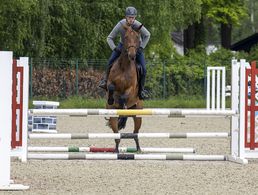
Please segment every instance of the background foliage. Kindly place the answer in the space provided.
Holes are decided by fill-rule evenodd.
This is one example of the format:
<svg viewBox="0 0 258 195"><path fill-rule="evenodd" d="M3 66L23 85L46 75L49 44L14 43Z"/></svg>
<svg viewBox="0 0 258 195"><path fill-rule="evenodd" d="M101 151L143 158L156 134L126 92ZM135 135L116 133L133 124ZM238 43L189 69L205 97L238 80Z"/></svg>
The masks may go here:
<svg viewBox="0 0 258 195"><path fill-rule="evenodd" d="M116 23L124 17L124 11L127 6L133 5L137 8L139 13L137 19L143 23L151 32L152 35L150 44L154 52L159 53L161 46L171 51L171 43L170 34L173 29L184 27L200 18L201 8L201 0L187 0L183 1L179 0L147 0L149 1L137 0L108 0L99 0L95 1L91 0L75 0L71 1L61 0L0 0L0 50L13 50L17 56L45 57L74 58L107 58L110 54L110 50L107 45L106 38ZM147 48L150 54L151 48ZM164 55L164 52L159 55Z"/></svg>
<svg viewBox="0 0 258 195"><path fill-rule="evenodd" d="M155 98L164 97L168 98L175 95L188 94L204 94L206 66L226 66L230 77L230 61L232 57L254 60L258 58L258 47L254 47L249 54L241 52L233 53L220 47L220 23L232 25L232 42L235 42L256 32L258 27L256 20L258 13L258 3L254 0L134 0L75 0L71 1L67 0L0 0L0 50L9 50L14 51L15 56L30 56L30 65L40 71L43 66L61 70L62 74L57 72L62 78L56 81L64 91L66 85L74 86L77 82L75 76L70 83L61 83L66 80L65 75L77 74L75 64L79 61L78 68L83 71L77 75L84 75L81 79L82 84L78 83L78 87L88 85L83 83L89 79L87 75L91 75L89 83L94 83L89 86L95 86L100 78L102 72L87 74L93 69L103 70L111 52L106 42L106 38L116 23L124 17L124 11L127 6L135 6L138 11L137 19L144 24L151 33L151 39L145 51L147 62L147 87ZM194 48L187 50L186 56L178 55L171 40L171 32L176 31L182 31L192 25L197 27L194 39ZM40 95L38 90L45 91L44 86L42 80L43 76L32 78L32 85L35 94ZM205 54L205 49L208 44L214 44L220 49L210 55ZM61 94L75 95L74 90L71 86L72 92ZM80 87L86 91L82 93L87 96L88 88ZM45 75L56 75L52 72ZM36 75L41 73L33 71ZM54 93L50 90L49 95ZM46 79L51 81L51 77Z"/></svg>

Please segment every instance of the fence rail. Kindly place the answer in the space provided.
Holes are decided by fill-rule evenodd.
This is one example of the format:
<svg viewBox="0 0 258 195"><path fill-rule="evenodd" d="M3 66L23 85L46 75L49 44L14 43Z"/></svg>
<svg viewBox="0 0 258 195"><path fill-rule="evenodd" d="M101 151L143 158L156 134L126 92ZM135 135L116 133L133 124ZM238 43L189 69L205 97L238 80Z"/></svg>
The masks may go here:
<svg viewBox="0 0 258 195"><path fill-rule="evenodd" d="M89 97L93 98L104 97L105 92L97 87L99 81L104 73L107 62L107 59L58 59L54 58L44 59L36 59L32 58L30 61L30 97L45 96L67 97L77 95ZM151 98L155 99L168 98L177 95L201 95L205 96L206 92L206 67L209 66L204 59L203 63L193 61L187 62L176 59L174 60L164 60L146 59L147 66L146 89L150 92Z"/></svg>

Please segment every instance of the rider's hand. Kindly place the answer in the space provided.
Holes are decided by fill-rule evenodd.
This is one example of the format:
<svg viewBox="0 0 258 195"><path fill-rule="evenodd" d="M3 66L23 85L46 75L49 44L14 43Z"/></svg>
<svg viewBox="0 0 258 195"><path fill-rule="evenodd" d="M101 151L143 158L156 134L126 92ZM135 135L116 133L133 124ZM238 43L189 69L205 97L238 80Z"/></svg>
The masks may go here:
<svg viewBox="0 0 258 195"><path fill-rule="evenodd" d="M121 53L121 49L117 47L113 50L119 53Z"/></svg>
<svg viewBox="0 0 258 195"><path fill-rule="evenodd" d="M139 47L137 51L138 53L142 53L143 52L143 48L141 47Z"/></svg>

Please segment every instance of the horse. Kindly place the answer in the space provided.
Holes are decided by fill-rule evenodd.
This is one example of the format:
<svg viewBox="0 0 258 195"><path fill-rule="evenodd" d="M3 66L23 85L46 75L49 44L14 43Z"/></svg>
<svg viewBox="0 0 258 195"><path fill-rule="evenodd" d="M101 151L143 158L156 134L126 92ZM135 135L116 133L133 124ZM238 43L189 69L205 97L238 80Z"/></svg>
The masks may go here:
<svg viewBox="0 0 258 195"><path fill-rule="evenodd" d="M139 88L138 81L139 75L139 71L137 71L136 55L139 47L140 41L140 33L136 30L129 26L124 26L125 33L125 37L123 43L123 47L120 55L118 59L113 63L109 76L107 80L107 100L106 109L143 109L143 101L139 99L138 92ZM110 117L108 122L109 126L113 131L113 133L117 133L123 128L125 128L128 116L121 116L117 117ZM138 133L141 127L142 121L142 117L133 116L134 124L134 129L133 133ZM119 147L120 139L115 139L116 146L115 147L115 152L119 154ZM134 138L136 145L137 152L141 151L138 138Z"/></svg>

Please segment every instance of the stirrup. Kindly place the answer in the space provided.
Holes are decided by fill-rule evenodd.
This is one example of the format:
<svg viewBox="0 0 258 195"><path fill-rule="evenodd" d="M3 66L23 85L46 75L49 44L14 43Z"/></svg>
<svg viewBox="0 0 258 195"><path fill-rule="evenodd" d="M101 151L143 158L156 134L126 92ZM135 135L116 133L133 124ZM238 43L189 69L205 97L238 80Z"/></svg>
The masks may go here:
<svg viewBox="0 0 258 195"><path fill-rule="evenodd" d="M107 90L107 82L104 78L103 80L101 80L98 86L99 87L105 90Z"/></svg>
<svg viewBox="0 0 258 195"><path fill-rule="evenodd" d="M140 101L141 100L148 99L149 98L149 94L147 90L144 89L140 91L139 96Z"/></svg>

